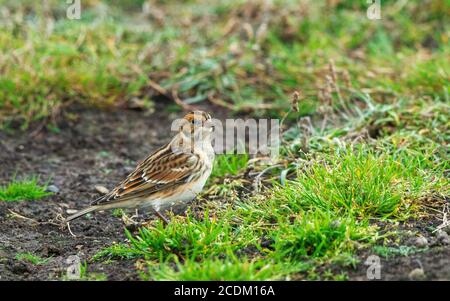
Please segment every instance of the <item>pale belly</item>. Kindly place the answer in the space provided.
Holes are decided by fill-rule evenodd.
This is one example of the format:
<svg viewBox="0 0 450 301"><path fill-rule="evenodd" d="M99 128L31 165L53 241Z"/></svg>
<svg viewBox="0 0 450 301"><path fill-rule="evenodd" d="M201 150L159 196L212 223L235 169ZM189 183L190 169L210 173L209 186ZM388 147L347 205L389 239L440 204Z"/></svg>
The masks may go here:
<svg viewBox="0 0 450 301"><path fill-rule="evenodd" d="M169 197L155 199L153 198L145 201L141 207L143 208L150 207L157 211L167 209L175 205L179 204L186 203L194 199L202 190L212 170L207 171L201 178L192 185L187 188L180 189L181 191Z"/></svg>

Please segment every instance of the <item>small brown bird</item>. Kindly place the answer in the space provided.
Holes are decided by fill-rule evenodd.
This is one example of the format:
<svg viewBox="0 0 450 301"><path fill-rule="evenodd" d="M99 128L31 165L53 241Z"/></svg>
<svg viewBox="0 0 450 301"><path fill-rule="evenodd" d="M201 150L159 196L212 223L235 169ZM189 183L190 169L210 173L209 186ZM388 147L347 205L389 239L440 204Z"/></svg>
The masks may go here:
<svg viewBox="0 0 450 301"><path fill-rule="evenodd" d="M170 142L155 151L139 164L133 172L113 190L93 202L91 206L68 217L64 222L69 222L90 212L118 208L152 208L157 216L167 224L168 220L160 212L160 208L166 208L176 203L192 201L203 188L211 173L215 154L211 142L211 134L213 129L208 123L211 119L210 115L201 111L193 111L184 116L179 131Z"/></svg>

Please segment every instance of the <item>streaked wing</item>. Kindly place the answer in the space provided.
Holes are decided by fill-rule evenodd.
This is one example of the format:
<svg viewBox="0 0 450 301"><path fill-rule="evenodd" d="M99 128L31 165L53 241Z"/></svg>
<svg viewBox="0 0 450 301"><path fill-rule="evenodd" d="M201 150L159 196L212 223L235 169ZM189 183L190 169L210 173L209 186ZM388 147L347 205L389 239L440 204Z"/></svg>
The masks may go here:
<svg viewBox="0 0 450 301"><path fill-rule="evenodd" d="M129 200L136 198L148 197L152 194L161 190L176 186L189 180L197 174L200 169L200 160L197 154L189 153L173 153L169 144L159 149L138 165L136 169L122 182L108 194L94 201L91 205L96 205L108 203L114 203Z"/></svg>

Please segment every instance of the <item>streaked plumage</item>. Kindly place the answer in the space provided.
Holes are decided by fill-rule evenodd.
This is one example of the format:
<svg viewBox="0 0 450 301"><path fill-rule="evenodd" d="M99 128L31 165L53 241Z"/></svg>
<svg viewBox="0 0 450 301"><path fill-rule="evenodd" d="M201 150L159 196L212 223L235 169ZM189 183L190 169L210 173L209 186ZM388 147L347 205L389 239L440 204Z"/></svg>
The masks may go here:
<svg viewBox="0 0 450 301"><path fill-rule="evenodd" d="M214 158L214 151L211 144L211 129L207 123L211 118L208 114L198 111L188 113L184 118L185 123L175 137L168 143L155 151L138 165L134 171L123 181L107 194L92 202L91 206L67 218L66 223L90 212L116 208L133 208L152 207L159 217L163 218L158 211L177 202L186 202L192 200L202 189L211 172Z"/></svg>

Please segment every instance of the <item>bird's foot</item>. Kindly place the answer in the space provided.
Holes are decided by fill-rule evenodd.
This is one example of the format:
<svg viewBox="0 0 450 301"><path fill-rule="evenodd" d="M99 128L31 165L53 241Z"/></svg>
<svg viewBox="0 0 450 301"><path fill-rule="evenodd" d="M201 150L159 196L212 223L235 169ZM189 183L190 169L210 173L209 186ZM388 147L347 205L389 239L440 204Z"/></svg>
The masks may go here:
<svg viewBox="0 0 450 301"><path fill-rule="evenodd" d="M125 225L127 227L131 226L132 228L133 226L135 227L139 225L140 223L138 222L139 214L137 209L136 208L135 214L131 216L129 216L125 213L122 213L122 214L121 218Z"/></svg>

